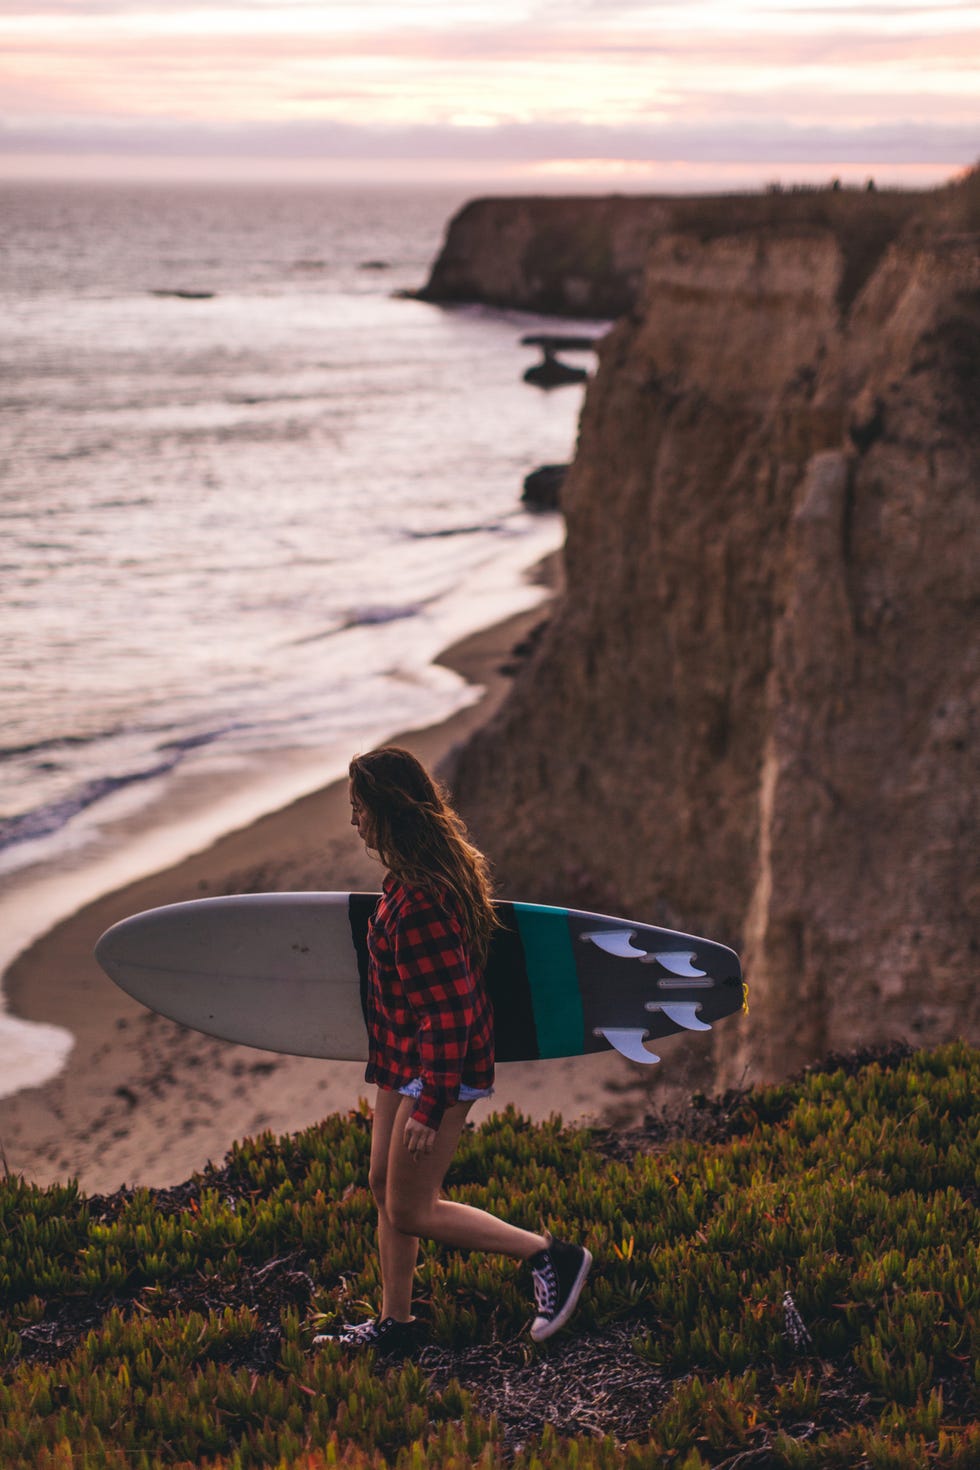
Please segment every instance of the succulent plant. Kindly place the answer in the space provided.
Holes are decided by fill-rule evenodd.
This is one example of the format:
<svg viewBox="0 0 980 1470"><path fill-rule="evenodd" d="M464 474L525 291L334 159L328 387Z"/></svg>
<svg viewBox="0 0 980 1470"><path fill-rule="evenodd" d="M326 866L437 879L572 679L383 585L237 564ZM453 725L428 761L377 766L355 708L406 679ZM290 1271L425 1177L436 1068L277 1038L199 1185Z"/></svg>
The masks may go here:
<svg viewBox="0 0 980 1470"><path fill-rule="evenodd" d="M309 1345L317 1326L378 1299L374 1209L366 1184L370 1129L363 1113L331 1117L298 1135L244 1139L224 1161L175 1190L86 1198L73 1183L40 1190L13 1176L0 1183L0 1465L45 1470L159 1470L165 1467L404 1470L433 1466L552 1470L716 1466L743 1453L778 1467L980 1465L980 1146L977 1127L980 1051L953 1043L890 1063L827 1071L741 1095L730 1137L707 1143L680 1136L616 1159L589 1130L529 1122L510 1108L465 1135L449 1183L457 1197L591 1242L598 1267L572 1327L577 1337L594 1339L597 1384L608 1345L632 1337L634 1360L655 1381L645 1435L620 1439L611 1407L605 1433L569 1435L543 1420L533 1443L508 1435L505 1395L495 1398L479 1374L436 1381L422 1364L389 1369ZM461 1364L489 1341L518 1354L530 1302L518 1265L425 1245L419 1267L419 1308L435 1345ZM563 1350L560 1339L526 1358Z"/></svg>

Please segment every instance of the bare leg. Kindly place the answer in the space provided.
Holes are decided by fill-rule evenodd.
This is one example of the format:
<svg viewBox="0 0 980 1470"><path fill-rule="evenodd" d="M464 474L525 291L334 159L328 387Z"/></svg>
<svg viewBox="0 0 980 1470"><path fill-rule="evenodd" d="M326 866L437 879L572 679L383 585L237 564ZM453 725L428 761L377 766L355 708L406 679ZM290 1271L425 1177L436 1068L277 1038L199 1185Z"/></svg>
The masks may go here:
<svg viewBox="0 0 980 1470"><path fill-rule="evenodd" d="M378 1208L378 1236L383 1288L381 1315L400 1321L411 1320L414 1277L421 1235L444 1244L508 1255L526 1260L549 1244L548 1237L517 1228L482 1210L440 1198L442 1186L472 1103L457 1104L446 1111L431 1154L414 1158L404 1143L404 1127L415 1105L413 1098L378 1088L372 1132L370 1183Z"/></svg>
<svg viewBox="0 0 980 1470"><path fill-rule="evenodd" d="M407 1242L422 1236L452 1246L503 1254L523 1261L549 1246L548 1237L518 1228L485 1211L441 1198L441 1189L472 1103L459 1103L447 1109L436 1136L432 1153L416 1158L409 1154L404 1142L404 1128L415 1104L413 1099L394 1094L400 1099L390 1133L386 1186L386 1216L393 1233Z"/></svg>
<svg viewBox="0 0 980 1470"><path fill-rule="evenodd" d="M406 1101L398 1092L378 1088L372 1130L370 1183L378 1208L378 1240L383 1289L381 1318L392 1317L399 1321L409 1321L412 1316L412 1289L419 1248L419 1237L396 1230L387 1215L387 1190L388 1162L393 1131L400 1104Z"/></svg>

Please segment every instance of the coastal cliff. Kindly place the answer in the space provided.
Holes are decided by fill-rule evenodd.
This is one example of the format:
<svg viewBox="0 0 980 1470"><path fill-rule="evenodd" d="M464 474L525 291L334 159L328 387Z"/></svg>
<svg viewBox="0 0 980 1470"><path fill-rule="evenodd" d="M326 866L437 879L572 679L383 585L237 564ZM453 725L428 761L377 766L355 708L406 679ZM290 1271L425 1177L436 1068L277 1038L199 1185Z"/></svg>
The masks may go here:
<svg viewBox="0 0 980 1470"><path fill-rule="evenodd" d="M657 240L681 232L705 243L717 238L771 231L814 230L833 233L841 248L843 265L837 286L842 302L851 300L876 260L921 206L921 196L893 191L858 194L851 191L820 190L768 194L684 197L650 196L485 198L468 203L450 222L444 244L420 298L445 304L472 303L573 317L610 319L628 312L641 295L650 249Z"/></svg>
<svg viewBox="0 0 980 1470"><path fill-rule="evenodd" d="M792 216L726 230L677 221L650 241L634 305L605 339L583 411L578 451L562 492L567 524L564 594L502 712L457 755L452 781L472 829L494 858L503 891L627 914L726 940L744 954L752 1014L712 1040L715 1085L788 1074L826 1051L904 1036L923 1044L980 1033L977 936L978 691L976 512L980 465L980 216L977 173L958 187L908 205L905 224L885 239L874 199L850 196L850 231ZM868 239L858 229L860 206L869 208ZM698 1038L698 1075L704 1085L705 1042Z"/></svg>

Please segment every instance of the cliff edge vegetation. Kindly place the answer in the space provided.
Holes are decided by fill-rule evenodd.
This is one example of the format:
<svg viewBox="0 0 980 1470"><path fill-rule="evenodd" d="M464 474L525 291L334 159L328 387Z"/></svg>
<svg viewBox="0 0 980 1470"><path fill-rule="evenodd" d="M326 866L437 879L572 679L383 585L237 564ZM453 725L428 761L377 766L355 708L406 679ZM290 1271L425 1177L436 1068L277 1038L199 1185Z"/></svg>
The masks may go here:
<svg viewBox="0 0 980 1470"><path fill-rule="evenodd" d="M469 1470L710 1470L752 1466L968 1470L980 1461L980 1152L976 1124L980 1053L955 1043L929 1052L835 1059L793 1083L693 1100L683 1117L626 1136L531 1124L510 1110L466 1135L449 1181L456 1197L590 1240L598 1265L570 1329L540 1350L525 1337L531 1304L517 1264L426 1247L419 1270L419 1307L432 1339L419 1363L390 1367L310 1345L324 1324L370 1313L378 1299L373 1205L366 1186L370 1134L366 1115L335 1116L298 1135L243 1140L223 1162L175 1189L84 1198L73 1184L40 1190L13 1176L0 1183L0 1457L4 1470L238 1470L266 1466L284 1470Z"/></svg>
<svg viewBox="0 0 980 1470"><path fill-rule="evenodd" d="M977 490L980 480L980 171L931 196L778 196L718 209L718 200L679 203L646 249L642 289L600 346L598 369L587 390L576 455L561 492L567 526L564 593L501 712L460 753L452 772L457 797L480 844L493 856L503 892L630 916L727 941L744 955L752 1014L711 1039L715 1086L785 1076L829 1050L905 1037L920 1045L979 1035L980 789ZM704 1067L705 1038L699 1038L693 1083Z"/></svg>

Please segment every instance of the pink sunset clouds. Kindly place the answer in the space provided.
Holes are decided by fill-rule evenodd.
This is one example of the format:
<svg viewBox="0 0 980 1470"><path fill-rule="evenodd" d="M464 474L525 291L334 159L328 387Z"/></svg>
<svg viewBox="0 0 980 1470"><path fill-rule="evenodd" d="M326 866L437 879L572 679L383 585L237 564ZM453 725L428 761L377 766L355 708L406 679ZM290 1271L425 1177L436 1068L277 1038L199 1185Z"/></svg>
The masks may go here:
<svg viewBox="0 0 980 1470"><path fill-rule="evenodd" d="M883 183L934 184L974 161L980 149L978 70L980 14L973 3L836 4L829 0L691 0L646 4L622 0L519 4L512 0L337 4L289 0L192 4L173 0L0 0L0 173L20 177L108 173L133 177L245 175L373 180L506 180L531 187L589 181L610 186L683 189L873 174Z"/></svg>

